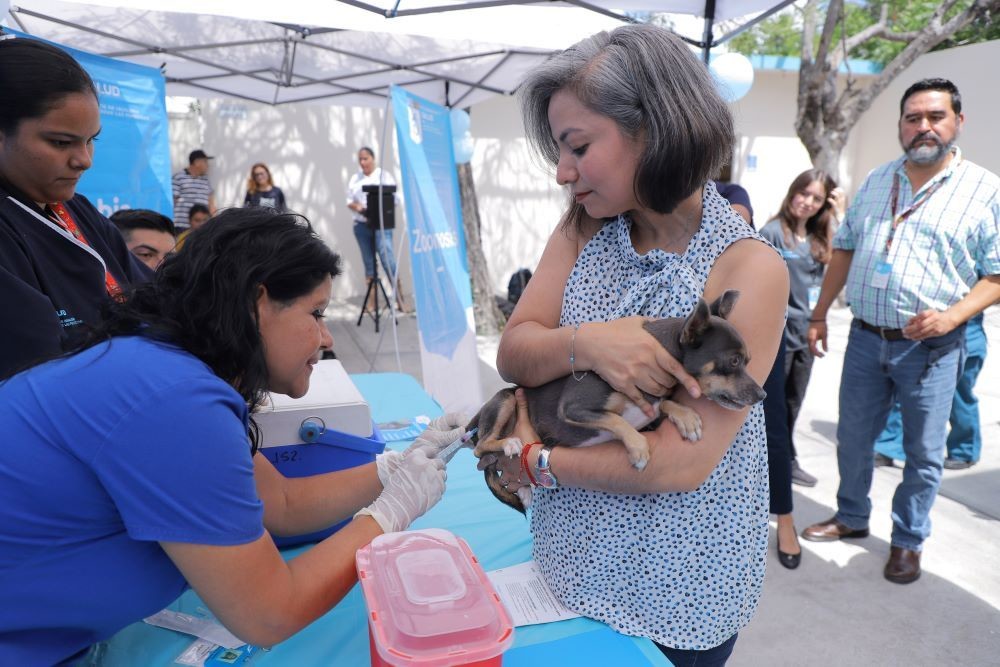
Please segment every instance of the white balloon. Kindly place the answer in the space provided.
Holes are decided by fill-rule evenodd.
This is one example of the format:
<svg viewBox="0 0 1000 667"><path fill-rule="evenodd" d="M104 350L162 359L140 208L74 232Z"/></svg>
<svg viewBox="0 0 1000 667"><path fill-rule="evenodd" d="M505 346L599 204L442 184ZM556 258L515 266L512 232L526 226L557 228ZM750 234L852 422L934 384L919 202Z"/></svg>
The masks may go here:
<svg viewBox="0 0 1000 667"><path fill-rule="evenodd" d="M749 59L743 54L731 52L712 58L709 69L715 80L720 94L728 102L733 102L742 98L750 89L754 80L754 74L753 67Z"/></svg>
<svg viewBox="0 0 1000 667"><path fill-rule="evenodd" d="M464 164L469 162L473 154L474 148L473 138L470 132L466 131L463 135L454 137L453 140L453 153L457 164Z"/></svg>
<svg viewBox="0 0 1000 667"><path fill-rule="evenodd" d="M470 130L471 120L469 113L462 109L456 108L450 110L450 121L453 137L458 138Z"/></svg>

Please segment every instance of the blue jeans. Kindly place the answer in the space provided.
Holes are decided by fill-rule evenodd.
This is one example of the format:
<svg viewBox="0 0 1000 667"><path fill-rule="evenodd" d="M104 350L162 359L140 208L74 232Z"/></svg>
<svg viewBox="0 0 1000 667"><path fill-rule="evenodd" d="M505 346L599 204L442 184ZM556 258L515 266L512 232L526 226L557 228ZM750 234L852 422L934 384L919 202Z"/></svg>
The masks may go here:
<svg viewBox="0 0 1000 667"><path fill-rule="evenodd" d="M966 328L966 355L962 374L959 379L953 399L949 421L950 429L946 443L947 456L952 459L975 462L979 461L982 445L978 401L974 389L978 376L983 366L987 350L987 341L983 328L983 317L982 313L968 321ZM902 419L897 402L890 413L886 427L876 442L875 451L896 460L906 461L902 443Z"/></svg>
<svg viewBox="0 0 1000 667"><path fill-rule="evenodd" d="M738 636L738 632L720 645L716 647L702 651L677 649L664 646L654 642L659 650L668 658L674 667L723 667L731 656Z"/></svg>
<svg viewBox="0 0 1000 667"><path fill-rule="evenodd" d="M918 551L930 533L929 515L941 480L947 422L964 352L965 332L962 326L943 336L923 341L884 341L879 335L865 330L856 321L852 323L842 372L838 429L838 464L840 479L837 497L838 507L836 518L851 529L867 528L871 511L870 490L873 472L874 444L886 423L894 397L899 401L903 423L903 447L907 457L902 480L895 492L892 505L892 545Z"/></svg>
<svg viewBox="0 0 1000 667"><path fill-rule="evenodd" d="M366 223L354 223L353 228L360 249L364 265L366 278L373 278L375 274L375 255L372 242L372 232ZM388 229L384 231L379 230L374 233L383 269L391 281L396 274L396 264L393 252L392 230Z"/></svg>

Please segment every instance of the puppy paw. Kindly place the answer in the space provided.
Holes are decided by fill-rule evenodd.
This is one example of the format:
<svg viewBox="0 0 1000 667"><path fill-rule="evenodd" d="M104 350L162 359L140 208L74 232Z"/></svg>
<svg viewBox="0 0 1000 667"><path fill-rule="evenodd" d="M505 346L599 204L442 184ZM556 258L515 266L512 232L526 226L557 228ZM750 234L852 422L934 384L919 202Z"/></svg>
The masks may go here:
<svg viewBox="0 0 1000 667"><path fill-rule="evenodd" d="M630 457L630 461L635 468L639 470L643 470L647 466L649 459L648 451L646 454L636 457Z"/></svg>
<svg viewBox="0 0 1000 667"><path fill-rule="evenodd" d="M528 486L522 486L518 488L516 493L525 509L529 508L532 502L533 496L532 491L532 487Z"/></svg>
<svg viewBox="0 0 1000 667"><path fill-rule="evenodd" d="M491 453L497 453L505 450L505 440L491 438L489 439L481 439L472 452L477 458L481 458L485 455Z"/></svg>
<svg viewBox="0 0 1000 667"><path fill-rule="evenodd" d="M519 438L513 437L505 439L503 446L503 451L508 457L512 458L520 456L523 446L522 442Z"/></svg>
<svg viewBox="0 0 1000 667"><path fill-rule="evenodd" d="M700 416L697 412L690 408L674 403L669 410L664 411L669 420L673 423L682 437L687 440L692 441L700 440L702 436L702 421Z"/></svg>

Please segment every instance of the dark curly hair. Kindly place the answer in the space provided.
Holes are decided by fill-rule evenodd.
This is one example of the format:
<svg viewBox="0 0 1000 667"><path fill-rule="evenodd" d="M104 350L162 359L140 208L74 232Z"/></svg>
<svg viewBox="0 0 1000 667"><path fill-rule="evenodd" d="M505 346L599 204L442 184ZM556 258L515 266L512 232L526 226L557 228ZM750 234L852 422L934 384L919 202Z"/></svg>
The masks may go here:
<svg viewBox="0 0 1000 667"><path fill-rule="evenodd" d="M288 303L311 292L326 278L340 274L340 257L328 248L302 216L278 213L266 208L234 208L220 212L210 224L193 231L182 250L164 261L150 282L134 288L124 302L110 304L102 323L96 326L88 340L74 353L115 336L138 335L170 342L202 360L218 376L234 387L247 403L252 414L265 398L269 382L264 346L258 326L257 301L260 286L264 286L272 299ZM252 420L250 434L254 452L259 444L259 434Z"/></svg>

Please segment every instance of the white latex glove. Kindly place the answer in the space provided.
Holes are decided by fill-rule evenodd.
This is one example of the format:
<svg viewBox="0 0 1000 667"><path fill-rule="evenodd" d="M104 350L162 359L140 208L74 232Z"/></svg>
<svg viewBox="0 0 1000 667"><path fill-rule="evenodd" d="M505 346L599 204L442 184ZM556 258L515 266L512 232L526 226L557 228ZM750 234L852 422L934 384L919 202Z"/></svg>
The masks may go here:
<svg viewBox="0 0 1000 667"><path fill-rule="evenodd" d="M381 494L372 504L358 512L355 516L369 515L375 519L385 533L402 531L439 501L443 494L447 475L445 462L427 455L424 449L419 449L403 456L398 468L391 474Z"/></svg>
<svg viewBox="0 0 1000 667"><path fill-rule="evenodd" d="M384 489L386 487L391 476L399 467L403 458L403 454L397 451L387 449L382 453L377 455L375 459L378 477Z"/></svg>
<svg viewBox="0 0 1000 667"><path fill-rule="evenodd" d="M464 426L469 423L469 418L462 413L454 412L436 418L430 422L428 426L402 454L394 450L388 450L376 456L376 463L378 476L383 488L387 485L389 478L399 467L404 456L417 449L425 449L428 458L433 458L445 447L453 442L465 433Z"/></svg>
<svg viewBox="0 0 1000 667"><path fill-rule="evenodd" d="M428 457L435 457L443 449L465 434L465 427L470 419L460 413L449 413L432 420L426 429L420 434L406 451L406 455L418 449L426 449Z"/></svg>
<svg viewBox="0 0 1000 667"><path fill-rule="evenodd" d="M429 423L428 428L440 431L449 430L467 425L470 419L467 415L457 412L452 412L435 418Z"/></svg>

